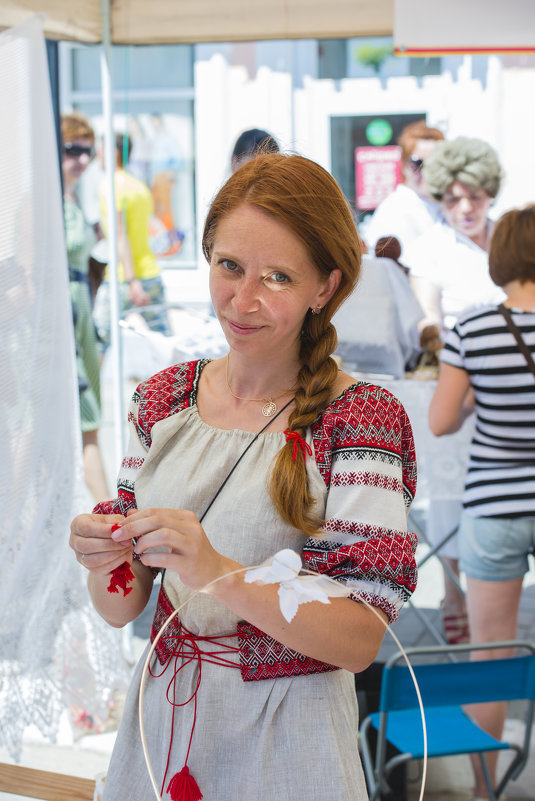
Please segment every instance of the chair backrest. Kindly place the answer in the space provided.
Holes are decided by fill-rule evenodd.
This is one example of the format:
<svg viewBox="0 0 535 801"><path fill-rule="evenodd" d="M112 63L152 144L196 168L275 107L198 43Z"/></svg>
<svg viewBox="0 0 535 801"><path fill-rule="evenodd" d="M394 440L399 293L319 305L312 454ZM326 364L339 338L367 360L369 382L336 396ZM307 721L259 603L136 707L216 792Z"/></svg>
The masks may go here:
<svg viewBox="0 0 535 801"><path fill-rule="evenodd" d="M494 701L507 701L521 699L535 699L535 653L525 656L515 656L507 659L439 663L419 665L413 667L420 690L424 707L445 706ZM414 708L418 705L416 691L408 667L400 664L384 667L379 707L380 711Z"/></svg>

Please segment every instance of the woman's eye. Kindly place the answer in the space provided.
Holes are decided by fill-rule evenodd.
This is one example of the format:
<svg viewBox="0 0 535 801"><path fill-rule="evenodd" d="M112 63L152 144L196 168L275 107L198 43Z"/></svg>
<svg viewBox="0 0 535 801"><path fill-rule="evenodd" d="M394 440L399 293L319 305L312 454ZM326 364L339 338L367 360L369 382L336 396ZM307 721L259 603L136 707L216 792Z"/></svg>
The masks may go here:
<svg viewBox="0 0 535 801"><path fill-rule="evenodd" d="M270 274L269 278L276 283L287 283L289 280L288 276L284 274L279 272L275 272L275 273Z"/></svg>
<svg viewBox="0 0 535 801"><path fill-rule="evenodd" d="M227 270L232 272L237 270L238 266L236 262L232 260L228 259L221 259L219 263Z"/></svg>

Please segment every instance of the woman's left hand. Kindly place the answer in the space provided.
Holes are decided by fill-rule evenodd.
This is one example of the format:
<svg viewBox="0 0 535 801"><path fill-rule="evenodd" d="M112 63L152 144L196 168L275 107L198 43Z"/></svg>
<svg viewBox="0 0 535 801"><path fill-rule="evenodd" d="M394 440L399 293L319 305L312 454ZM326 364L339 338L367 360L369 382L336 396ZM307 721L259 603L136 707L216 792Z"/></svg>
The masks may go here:
<svg viewBox="0 0 535 801"><path fill-rule="evenodd" d="M215 579L236 568L237 564L221 555L212 547L204 530L195 514L189 510L157 509L132 510L118 529L111 535L115 541L124 542L137 538L134 552L139 554L144 565L175 571L186 586L195 591L200 590Z"/></svg>

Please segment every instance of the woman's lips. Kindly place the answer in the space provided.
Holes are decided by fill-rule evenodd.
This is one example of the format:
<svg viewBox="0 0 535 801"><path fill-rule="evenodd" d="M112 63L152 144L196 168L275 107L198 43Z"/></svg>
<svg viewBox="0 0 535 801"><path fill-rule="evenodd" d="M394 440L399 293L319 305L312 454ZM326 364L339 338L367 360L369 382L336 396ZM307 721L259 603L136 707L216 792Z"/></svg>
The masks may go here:
<svg viewBox="0 0 535 801"><path fill-rule="evenodd" d="M238 323L227 319L227 322L232 331L239 334L253 334L261 329L264 326L256 326Z"/></svg>

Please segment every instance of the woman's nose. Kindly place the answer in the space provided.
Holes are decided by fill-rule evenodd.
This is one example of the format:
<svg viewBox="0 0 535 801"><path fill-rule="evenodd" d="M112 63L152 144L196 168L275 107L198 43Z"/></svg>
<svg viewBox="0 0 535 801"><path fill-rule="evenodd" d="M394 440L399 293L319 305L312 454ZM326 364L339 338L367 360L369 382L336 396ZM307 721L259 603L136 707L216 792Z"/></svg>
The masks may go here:
<svg viewBox="0 0 535 801"><path fill-rule="evenodd" d="M244 312L257 311L260 305L259 290L258 283L251 279L244 278L239 282L235 288L234 299L234 306L240 311Z"/></svg>
<svg viewBox="0 0 535 801"><path fill-rule="evenodd" d="M472 210L473 204L472 200L468 197L464 196L459 199L459 208L462 213L468 213Z"/></svg>

